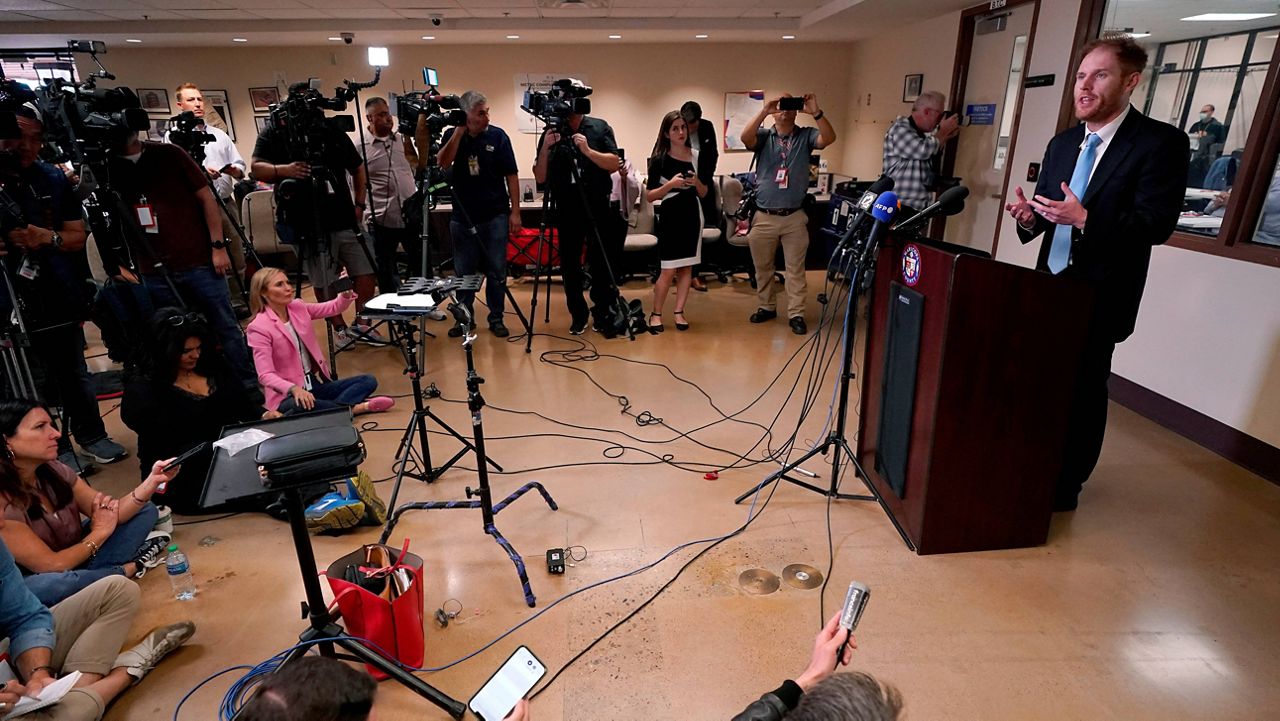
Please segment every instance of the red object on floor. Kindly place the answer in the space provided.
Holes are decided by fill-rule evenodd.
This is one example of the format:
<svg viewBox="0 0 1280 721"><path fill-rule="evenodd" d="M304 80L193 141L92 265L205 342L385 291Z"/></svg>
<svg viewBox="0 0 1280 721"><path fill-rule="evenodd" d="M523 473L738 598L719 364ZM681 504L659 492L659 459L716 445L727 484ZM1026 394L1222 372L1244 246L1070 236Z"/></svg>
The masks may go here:
<svg viewBox="0 0 1280 721"><path fill-rule="evenodd" d="M717 480L719 476L717 472L712 471L707 473L703 476L705 480Z"/></svg>

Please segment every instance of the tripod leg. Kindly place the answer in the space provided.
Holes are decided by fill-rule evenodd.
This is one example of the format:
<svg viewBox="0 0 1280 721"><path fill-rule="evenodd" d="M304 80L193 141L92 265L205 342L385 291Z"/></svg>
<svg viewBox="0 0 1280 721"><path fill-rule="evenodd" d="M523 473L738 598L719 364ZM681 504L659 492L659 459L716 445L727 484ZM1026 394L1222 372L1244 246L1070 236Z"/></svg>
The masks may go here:
<svg viewBox="0 0 1280 721"><path fill-rule="evenodd" d="M529 491L536 490L540 493L548 505L552 510L558 510L558 505L546 490L541 483L535 481L527 483L522 486L498 503L493 506L492 512L496 514Z"/></svg>
<svg viewBox="0 0 1280 721"><path fill-rule="evenodd" d="M369 648L357 638L343 638L338 642L341 648L381 671L398 682L444 710L454 719L461 719L466 709L464 704L448 696L407 671L397 663Z"/></svg>
<svg viewBox="0 0 1280 721"><path fill-rule="evenodd" d="M504 549L515 566L520 581L527 605L532 608L536 606L536 598L532 591L525 565L521 557L493 523L486 525L485 532L493 537L498 544Z"/></svg>

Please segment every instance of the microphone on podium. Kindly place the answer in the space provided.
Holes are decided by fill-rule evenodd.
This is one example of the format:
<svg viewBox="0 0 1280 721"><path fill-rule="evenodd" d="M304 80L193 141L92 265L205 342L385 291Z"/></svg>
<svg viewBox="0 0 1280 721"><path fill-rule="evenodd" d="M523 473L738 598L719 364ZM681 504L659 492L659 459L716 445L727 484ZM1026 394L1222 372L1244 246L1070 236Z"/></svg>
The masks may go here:
<svg viewBox="0 0 1280 721"><path fill-rule="evenodd" d="M956 185L942 192L935 202L901 224L897 229L901 233L912 231L924 225L926 221L938 215L944 215L948 216L957 214L963 210L965 200L970 192L966 186Z"/></svg>

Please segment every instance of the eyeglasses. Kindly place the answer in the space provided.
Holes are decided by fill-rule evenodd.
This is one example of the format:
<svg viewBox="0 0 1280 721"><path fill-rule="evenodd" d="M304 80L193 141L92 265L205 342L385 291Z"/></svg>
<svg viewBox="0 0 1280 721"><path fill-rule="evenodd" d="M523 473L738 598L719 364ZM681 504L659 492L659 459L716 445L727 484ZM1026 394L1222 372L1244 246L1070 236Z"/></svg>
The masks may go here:
<svg viewBox="0 0 1280 721"><path fill-rule="evenodd" d="M185 314L178 314L172 315L166 318L166 322L173 327L179 327L187 323L203 322L203 317L200 313L190 312Z"/></svg>

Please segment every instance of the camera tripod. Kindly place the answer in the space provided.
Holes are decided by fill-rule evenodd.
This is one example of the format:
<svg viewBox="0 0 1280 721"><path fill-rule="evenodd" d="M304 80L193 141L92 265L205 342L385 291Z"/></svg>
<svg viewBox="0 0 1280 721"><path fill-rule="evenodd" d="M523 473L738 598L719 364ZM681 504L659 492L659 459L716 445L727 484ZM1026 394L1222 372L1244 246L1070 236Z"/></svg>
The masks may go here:
<svg viewBox="0 0 1280 721"><path fill-rule="evenodd" d="M850 382L855 376L852 370L853 348L856 337L858 300L870 289L875 270L875 261L878 250L867 238L853 246L847 262L853 266L845 271L849 288L843 328L842 359L839 380L840 384L835 428L822 443L787 464L735 499L735 504L740 504L770 484L781 479L832 499L878 502L909 549L915 552L916 548L897 519L889 510L849 443L846 430L846 421L850 408ZM823 488L788 475L812 458L830 453L831 470L829 487ZM841 465L846 460L854 468L855 474L863 480L869 494L849 494L839 492ZM852 223L849 231L837 246L837 252L843 256L846 244L850 242L856 228Z"/></svg>
<svg viewBox="0 0 1280 721"><path fill-rule="evenodd" d="M395 501L399 486L399 477L389 507L394 509L388 518L379 542L386 543L402 515L409 510L481 509L483 531L503 548L516 569L528 607L536 607L536 598L532 590L523 559L496 527L494 516L531 490L537 490L553 512L559 508L542 484L535 481L527 482L495 505L492 499L492 491L489 483L487 462L477 463L479 488L473 490L469 485L465 489L466 498L476 500L450 501L410 502L396 509ZM476 336L470 332L464 332L462 342L467 364L466 383L468 391L468 408L470 412L475 441L474 448L479 458L486 460L482 413L485 402L478 388L485 380L476 373L472 347ZM465 307L456 302L449 306L458 322L466 328L473 325Z"/></svg>
<svg viewBox="0 0 1280 721"><path fill-rule="evenodd" d="M364 640L347 635L342 627L331 616L326 605L316 571L317 565L305 522L305 511L298 486L283 491L284 503L303 581L306 600L303 604L303 611L310 626L299 635L300 647L294 649L284 659L282 666L304 656L315 641L321 655L332 658L347 658L368 664L444 710L454 719L462 719L466 709L465 705L442 692L411 673L373 648ZM338 650L345 652L345 656L339 655Z"/></svg>
<svg viewBox="0 0 1280 721"><path fill-rule="evenodd" d="M636 340L636 323L632 322L636 313L643 314L639 307L631 308L621 294L609 257L608 247L605 243L582 181L582 174L576 163L578 152L567 127L558 127L554 129L548 128L547 132L557 132L562 136L552 147L548 161L548 175L552 172L552 164L558 161L568 166L571 184L576 188L581 210L585 219L587 231L585 243L594 242L604 267L599 269L593 268L592 284L600 282L602 272L613 293L612 308L598 310L609 313L613 322L622 321L622 329L618 334L625 333L630 341ZM544 268L542 261L545 255L548 219L554 213L559 220L559 201L548 182L543 198L543 213L538 242L538 265L535 272L531 311L531 321L535 320L538 291ZM547 300L544 322L549 322L551 268L546 266ZM530 352L534 326L531 322L526 342L526 353ZM566 259L563 248L564 239L560 238L560 250L562 270ZM580 262L580 258L574 258L572 262Z"/></svg>

